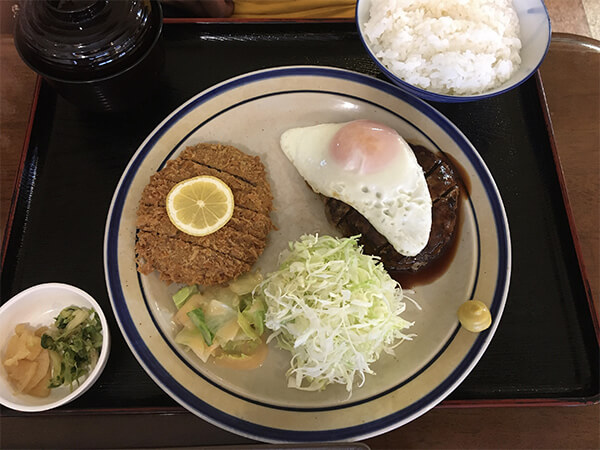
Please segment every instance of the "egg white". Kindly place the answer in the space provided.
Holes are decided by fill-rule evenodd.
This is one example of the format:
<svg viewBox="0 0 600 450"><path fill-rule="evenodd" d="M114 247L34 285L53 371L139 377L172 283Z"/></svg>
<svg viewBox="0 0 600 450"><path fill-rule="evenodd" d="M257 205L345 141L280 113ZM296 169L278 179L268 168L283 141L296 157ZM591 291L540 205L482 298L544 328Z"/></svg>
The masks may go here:
<svg viewBox="0 0 600 450"><path fill-rule="evenodd" d="M414 256L421 252L428 242L432 219L432 202L423 171L409 145L399 136L398 151L392 160L382 169L373 173L360 173L355 170L346 170L329 154L329 145L338 130L350 122L343 123L329 123L306 127L289 129L283 133L280 139L281 149L300 174L315 192L337 199L351 206L366 218L376 230L384 236L397 252L406 256Z"/></svg>

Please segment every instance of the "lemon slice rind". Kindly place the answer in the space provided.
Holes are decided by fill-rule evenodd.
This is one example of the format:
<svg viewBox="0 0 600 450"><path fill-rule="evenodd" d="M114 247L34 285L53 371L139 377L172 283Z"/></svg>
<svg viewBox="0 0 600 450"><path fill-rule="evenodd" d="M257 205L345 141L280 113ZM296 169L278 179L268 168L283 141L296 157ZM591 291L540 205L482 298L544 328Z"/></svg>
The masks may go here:
<svg viewBox="0 0 600 450"><path fill-rule="evenodd" d="M169 219L176 228L185 233L194 236L205 236L215 232L227 224L233 215L234 205L233 194L229 186L220 179L212 176L198 176L178 182L168 193L166 199L166 208ZM187 209L188 220L190 207L193 212L191 219L186 221L182 220L183 210ZM186 203L184 207L178 209L177 204ZM214 211L215 207L219 210L218 214ZM207 224L209 216L211 224Z"/></svg>

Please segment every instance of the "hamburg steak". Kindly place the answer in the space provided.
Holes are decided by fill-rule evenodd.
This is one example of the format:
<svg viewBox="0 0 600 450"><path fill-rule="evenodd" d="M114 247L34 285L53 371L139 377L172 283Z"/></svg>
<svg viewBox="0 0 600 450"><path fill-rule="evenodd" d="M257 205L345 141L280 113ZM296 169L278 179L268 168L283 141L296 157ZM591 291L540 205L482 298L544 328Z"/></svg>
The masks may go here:
<svg viewBox="0 0 600 450"><path fill-rule="evenodd" d="M406 256L399 254L387 240L359 213L355 209L340 201L332 198L325 198L326 212L329 219L345 236L362 235L359 242L363 245L365 253L379 256L387 270L391 272L415 272L425 267L442 255L449 246L453 239L457 220L460 192L459 179L456 171L448 160L441 155L435 154L423 147L411 145L416 157L424 172L432 201L432 226L428 242L425 248L417 256Z"/></svg>

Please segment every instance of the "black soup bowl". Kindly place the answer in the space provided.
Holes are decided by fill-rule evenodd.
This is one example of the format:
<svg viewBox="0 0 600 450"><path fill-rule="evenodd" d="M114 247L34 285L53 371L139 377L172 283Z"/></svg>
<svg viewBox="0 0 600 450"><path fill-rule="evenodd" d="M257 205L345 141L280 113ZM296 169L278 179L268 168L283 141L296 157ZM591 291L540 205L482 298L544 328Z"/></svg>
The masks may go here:
<svg viewBox="0 0 600 450"><path fill-rule="evenodd" d="M101 0L22 0L18 5L15 34L15 45L21 57L28 66L40 75L66 99L83 109L100 112L122 111L131 109L151 94L158 81L164 61L164 51L160 43L162 27L162 9L159 1L150 0L117 1Z"/></svg>

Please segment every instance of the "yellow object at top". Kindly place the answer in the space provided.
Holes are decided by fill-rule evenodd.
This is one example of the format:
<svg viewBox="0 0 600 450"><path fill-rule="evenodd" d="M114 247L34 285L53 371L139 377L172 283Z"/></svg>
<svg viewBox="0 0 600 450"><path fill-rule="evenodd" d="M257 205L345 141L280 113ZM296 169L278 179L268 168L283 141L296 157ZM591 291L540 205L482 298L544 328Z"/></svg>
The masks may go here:
<svg viewBox="0 0 600 450"><path fill-rule="evenodd" d="M237 18L347 18L354 18L355 12L356 0L235 0L235 9L232 17Z"/></svg>

